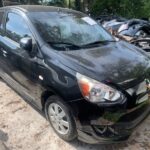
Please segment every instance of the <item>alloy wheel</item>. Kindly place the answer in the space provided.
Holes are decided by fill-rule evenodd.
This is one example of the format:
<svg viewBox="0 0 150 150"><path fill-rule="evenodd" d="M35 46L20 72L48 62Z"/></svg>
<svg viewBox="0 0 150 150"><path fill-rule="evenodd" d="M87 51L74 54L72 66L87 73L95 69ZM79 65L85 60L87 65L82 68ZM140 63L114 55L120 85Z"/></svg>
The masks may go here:
<svg viewBox="0 0 150 150"><path fill-rule="evenodd" d="M54 129L60 134L64 135L68 133L69 131L69 125L68 118L65 112L61 107L61 105L60 107L57 103L53 103L49 105L48 114L49 114L49 118Z"/></svg>

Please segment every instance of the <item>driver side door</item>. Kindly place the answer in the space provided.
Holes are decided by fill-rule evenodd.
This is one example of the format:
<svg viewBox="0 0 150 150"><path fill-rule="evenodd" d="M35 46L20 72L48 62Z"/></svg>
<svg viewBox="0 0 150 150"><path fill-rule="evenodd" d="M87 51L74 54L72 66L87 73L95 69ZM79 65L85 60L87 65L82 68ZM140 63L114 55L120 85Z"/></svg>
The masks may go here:
<svg viewBox="0 0 150 150"><path fill-rule="evenodd" d="M31 57L31 55L25 50L20 47L20 40L25 37L31 37L33 42L32 43L33 46L32 51L38 51L38 47L36 43L33 35L27 22L26 21L19 13L15 12L8 12L6 17L5 30L5 37L4 35L2 42L3 40L2 48L4 52L5 50L5 59L7 66L5 69L6 73L22 87L22 89L21 90L29 96L33 103L38 106L41 107L41 103L40 101L41 97L41 93L42 93L44 89L42 87L38 78L39 74L42 76L42 70L40 70L38 63L38 62L43 60L41 59L36 57L36 55ZM21 89L16 89L19 90Z"/></svg>

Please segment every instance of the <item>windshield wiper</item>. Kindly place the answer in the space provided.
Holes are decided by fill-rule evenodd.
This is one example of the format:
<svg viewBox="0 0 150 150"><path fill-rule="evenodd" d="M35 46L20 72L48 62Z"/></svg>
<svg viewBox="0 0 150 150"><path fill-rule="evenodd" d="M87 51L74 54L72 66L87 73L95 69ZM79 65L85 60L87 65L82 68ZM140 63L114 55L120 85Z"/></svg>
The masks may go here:
<svg viewBox="0 0 150 150"><path fill-rule="evenodd" d="M110 42L117 42L114 40L105 40L103 41L97 41L89 43L82 45L77 45L72 43L60 41L47 41L47 43L48 43L56 48L56 47L62 49L68 49L72 47L76 49L79 49L88 47L99 44L104 44ZM55 46L57 45L66 45L64 46Z"/></svg>
<svg viewBox="0 0 150 150"><path fill-rule="evenodd" d="M81 46L71 43L67 42L65 42L59 41L61 42L57 41L59 42L55 41L50 41L46 42L49 43L51 45L61 45L61 44L66 46L63 46L67 48L67 46L70 47L81 48Z"/></svg>
<svg viewBox="0 0 150 150"><path fill-rule="evenodd" d="M114 40L105 40L103 41L96 41L89 43L88 43L84 45L81 46L83 47L90 46L99 44L103 44L111 42L117 42Z"/></svg>

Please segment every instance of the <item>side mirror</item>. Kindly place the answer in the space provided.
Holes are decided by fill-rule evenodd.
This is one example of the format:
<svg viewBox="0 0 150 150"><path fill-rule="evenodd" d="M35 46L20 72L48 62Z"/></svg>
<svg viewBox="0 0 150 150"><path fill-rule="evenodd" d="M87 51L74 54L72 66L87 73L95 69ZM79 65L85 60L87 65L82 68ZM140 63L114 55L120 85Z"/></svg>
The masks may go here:
<svg viewBox="0 0 150 150"><path fill-rule="evenodd" d="M20 42L20 47L28 52L31 52L32 50L32 38L30 37L25 37L21 39Z"/></svg>

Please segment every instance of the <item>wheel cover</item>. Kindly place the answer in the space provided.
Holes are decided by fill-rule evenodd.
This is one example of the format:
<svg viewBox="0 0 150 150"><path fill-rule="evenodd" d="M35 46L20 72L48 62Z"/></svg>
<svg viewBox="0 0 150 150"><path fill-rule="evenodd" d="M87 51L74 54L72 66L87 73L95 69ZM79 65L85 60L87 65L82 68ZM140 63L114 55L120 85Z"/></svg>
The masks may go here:
<svg viewBox="0 0 150 150"><path fill-rule="evenodd" d="M69 131L69 125L68 118L65 112L61 107L61 105L60 107L57 103L54 103L50 104L48 111L49 118L51 122L52 125L56 131L60 134L64 135L68 133Z"/></svg>

